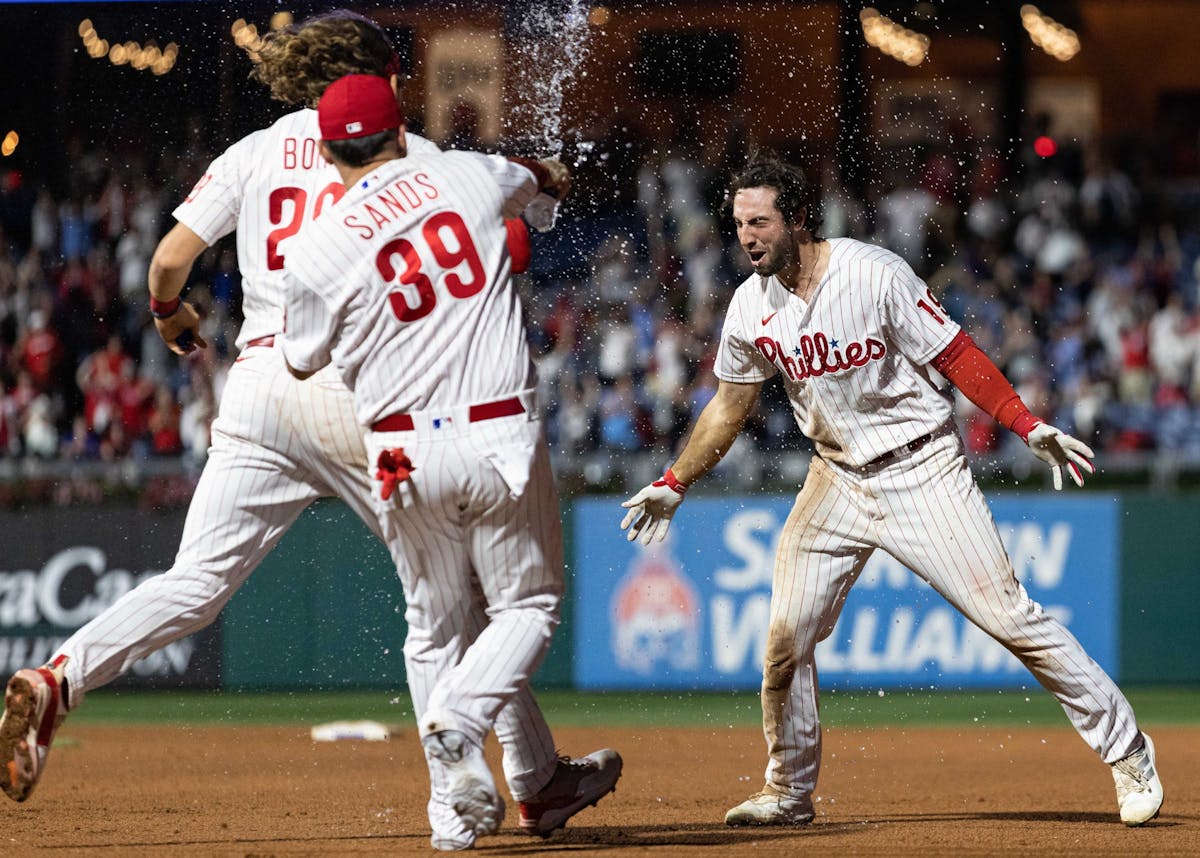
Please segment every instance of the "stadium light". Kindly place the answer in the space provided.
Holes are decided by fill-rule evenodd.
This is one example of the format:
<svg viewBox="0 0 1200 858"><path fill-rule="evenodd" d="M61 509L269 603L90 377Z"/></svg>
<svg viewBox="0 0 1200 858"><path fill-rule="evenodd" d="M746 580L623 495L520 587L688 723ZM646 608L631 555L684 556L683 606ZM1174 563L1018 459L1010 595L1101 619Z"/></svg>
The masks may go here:
<svg viewBox="0 0 1200 858"><path fill-rule="evenodd" d="M878 12L874 7L866 7L860 13L860 21L866 42L888 56L915 67L923 62L927 55L931 41L929 37L906 28Z"/></svg>
<svg viewBox="0 0 1200 858"><path fill-rule="evenodd" d="M249 55L251 60L255 62L259 62L259 52L263 45L263 39L258 33L256 25L247 22L240 17L231 24L231 34L236 45L246 51Z"/></svg>
<svg viewBox="0 0 1200 858"><path fill-rule="evenodd" d="M5 136L0 146L0 155L7 157L13 154L19 143L19 134L14 130L10 130Z"/></svg>
<svg viewBox="0 0 1200 858"><path fill-rule="evenodd" d="M1062 62L1066 62L1075 56L1082 47L1077 33L1044 14L1034 4L1024 4L1020 10L1021 20L1033 43L1049 55Z"/></svg>
<svg viewBox="0 0 1200 858"><path fill-rule="evenodd" d="M117 66L127 65L136 70L149 70L156 76L169 72L175 65L179 50L178 45L172 42L162 49L158 48L154 40L148 40L144 46L132 40L121 43L111 43L99 36L91 20L85 18L79 24L78 33L89 56L95 59L107 57L112 65Z"/></svg>

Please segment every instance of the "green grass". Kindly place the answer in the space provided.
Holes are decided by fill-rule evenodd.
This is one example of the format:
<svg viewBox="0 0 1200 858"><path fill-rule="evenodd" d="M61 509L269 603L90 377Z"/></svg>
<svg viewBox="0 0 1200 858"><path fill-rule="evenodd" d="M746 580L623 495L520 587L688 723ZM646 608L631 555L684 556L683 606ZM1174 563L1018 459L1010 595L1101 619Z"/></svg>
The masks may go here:
<svg viewBox="0 0 1200 858"><path fill-rule="evenodd" d="M71 719L75 724L302 725L342 719L368 719L401 724L412 723L411 707L404 691L270 692L135 692L106 689L92 693ZM845 727L892 725L969 726L1068 725L1062 711L1052 697L1038 686L1025 690L952 692L906 691L869 692L826 691L821 700L823 723ZM630 727L699 726L760 726L759 697L753 692L725 693L600 693L555 690L538 692L538 698L551 724L562 726L600 725ZM1200 724L1200 687L1145 687L1126 690L1142 724Z"/></svg>

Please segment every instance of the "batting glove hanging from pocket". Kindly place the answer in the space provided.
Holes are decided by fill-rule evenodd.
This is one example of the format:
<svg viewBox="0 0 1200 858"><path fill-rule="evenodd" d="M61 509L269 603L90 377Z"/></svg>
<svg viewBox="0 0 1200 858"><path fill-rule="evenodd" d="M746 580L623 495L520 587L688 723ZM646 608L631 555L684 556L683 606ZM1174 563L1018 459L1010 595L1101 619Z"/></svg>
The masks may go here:
<svg viewBox="0 0 1200 858"><path fill-rule="evenodd" d="M1046 423L1038 423L1028 434L1026 442L1034 455L1051 466L1054 486L1055 490L1062 490L1062 468L1067 468L1074 483L1081 488L1084 484L1083 471L1092 474L1096 471L1091 461L1095 454L1085 443Z"/></svg>
<svg viewBox="0 0 1200 858"><path fill-rule="evenodd" d="M386 501L390 499L397 485L409 479L415 467L402 448L393 448L381 451L377 460L376 479L381 480L382 484L380 496L382 500Z"/></svg>
<svg viewBox="0 0 1200 858"><path fill-rule="evenodd" d="M670 522L677 508L683 501L687 486L679 481L669 468L662 478L645 487L621 505L629 510L620 524L622 530L628 529L627 539L632 542L640 537L643 545L648 545L653 541L663 541L669 528Z"/></svg>

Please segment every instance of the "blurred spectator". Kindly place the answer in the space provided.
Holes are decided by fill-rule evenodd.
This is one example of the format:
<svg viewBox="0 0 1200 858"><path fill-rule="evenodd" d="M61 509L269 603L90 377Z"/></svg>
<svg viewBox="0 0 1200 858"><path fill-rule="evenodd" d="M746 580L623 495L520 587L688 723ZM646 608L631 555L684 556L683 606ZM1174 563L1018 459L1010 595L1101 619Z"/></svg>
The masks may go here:
<svg viewBox="0 0 1200 858"><path fill-rule="evenodd" d="M47 394L38 392L30 401L25 411L22 427L24 450L27 455L38 458L52 458L59 453L59 435L55 425L57 417L54 403Z"/></svg>
<svg viewBox="0 0 1200 858"><path fill-rule="evenodd" d="M995 141L972 141L950 126L930 132L938 144L887 152L862 175L888 177L868 184L862 199L842 184L833 156L813 151L825 235L859 237L867 232L912 263L939 298L1038 409L1105 449L1200 450L1200 203L1165 188L1153 162L1123 163L1102 147L1028 160L1023 177L1007 175ZM0 455L105 459L144 455L204 457L240 319L240 274L231 242L201 256L187 295L206 311L204 334L214 346L189 362L170 354L149 323L145 281L149 255L170 221L168 208L193 185L197 166L210 160L208 127L196 116L181 148L150 159L143 152L117 153L66 134L67 176L25 176L0 170ZM531 272L524 290L529 334L541 375L539 391L549 435L565 455L670 450L716 388L710 365L729 294L750 270L718 208L730 173L740 167L753 140L743 118L719 105L680 105L671 110L598 124L571 150L578 163L578 194L562 212L559 231L534 247L551 257ZM794 428L786 402L772 381L736 452L776 449ZM961 400L956 411L972 454L986 456L1014 451L1012 438ZM463 109L454 116L453 144L472 146L478 119Z"/></svg>
<svg viewBox="0 0 1200 858"><path fill-rule="evenodd" d="M822 164L820 182L821 192L822 236L829 238L847 237L854 238L863 238L866 233L866 220L863 204L846 191L838 175L837 168L832 159L825 159Z"/></svg>
<svg viewBox="0 0 1200 858"><path fill-rule="evenodd" d="M562 375L560 387L559 436L559 448L576 455L595 449L599 443L598 420L599 401L601 396L599 381L595 375L586 374L577 383L571 375Z"/></svg>
<svg viewBox="0 0 1200 858"><path fill-rule="evenodd" d="M49 327L46 313L40 308L30 313L25 334L18 342L16 349L17 361L19 367L28 373L36 389L41 392L48 392L54 388L58 380L58 373L64 359L64 349L61 340L56 332Z"/></svg>
<svg viewBox="0 0 1200 858"><path fill-rule="evenodd" d="M1011 220L1010 203L1001 196L1002 164L999 154L989 148L980 155L978 166L969 179L969 200L965 218L966 228L969 234L987 243L999 241Z"/></svg>
<svg viewBox="0 0 1200 858"><path fill-rule="evenodd" d="M116 431L123 448L124 440L118 395L122 386L134 376L134 362L124 351L120 338L111 334L104 348L89 355L81 362L76 373L76 381L84 399L84 418L86 430L98 440L105 440Z"/></svg>
<svg viewBox="0 0 1200 858"><path fill-rule="evenodd" d="M159 386L154 395L154 403L148 416L147 424L150 435L150 450L155 456L179 455L184 449L180 428L181 409L168 388Z"/></svg>
<svg viewBox="0 0 1200 858"><path fill-rule="evenodd" d="M1087 156L1086 173L1080 188L1078 197L1081 211L1081 224L1088 238L1095 245L1109 245L1122 240L1131 241L1135 233L1139 195L1132 182L1125 173L1115 168L1110 157L1094 151Z"/></svg>
<svg viewBox="0 0 1200 858"><path fill-rule="evenodd" d="M928 229L937 209L937 200L929 191L893 172L891 183L891 190L880 200L878 208L878 240L903 258L919 273L926 272L925 249Z"/></svg>
<svg viewBox="0 0 1200 858"><path fill-rule="evenodd" d="M233 250L228 248L220 252L217 268L211 280L211 293L213 302L215 335L213 343L224 356L232 351L240 323L241 289L241 279L237 267L237 259Z"/></svg>
<svg viewBox="0 0 1200 858"><path fill-rule="evenodd" d="M599 406L600 438L602 445L615 451L625 451L636 450L643 446L643 440L640 433L641 426L644 416L642 406L635 393L632 379L627 376L617 380L615 385L604 390L600 395Z"/></svg>
<svg viewBox="0 0 1200 858"><path fill-rule="evenodd" d="M78 197L64 202L59 209L59 228L60 238L59 255L68 262L81 260L91 248L91 209Z"/></svg>
<svg viewBox="0 0 1200 858"><path fill-rule="evenodd" d="M58 228L57 208L49 190L43 187L39 192L31 215L31 250L45 257L52 256L57 248Z"/></svg>
<svg viewBox="0 0 1200 858"><path fill-rule="evenodd" d="M1173 292L1164 307L1154 314L1150 321L1148 331L1151 364L1161 386L1167 388L1165 392L1160 389L1160 397L1165 395L1171 401L1186 400L1190 374L1197 346L1197 321L1185 310L1182 295Z"/></svg>
<svg viewBox="0 0 1200 858"><path fill-rule="evenodd" d="M642 367L638 366L635 332L631 323L628 306L621 304L611 304L608 309L598 335L600 339L598 360L599 376L604 384L611 384L625 378L633 378L635 374L640 376Z"/></svg>

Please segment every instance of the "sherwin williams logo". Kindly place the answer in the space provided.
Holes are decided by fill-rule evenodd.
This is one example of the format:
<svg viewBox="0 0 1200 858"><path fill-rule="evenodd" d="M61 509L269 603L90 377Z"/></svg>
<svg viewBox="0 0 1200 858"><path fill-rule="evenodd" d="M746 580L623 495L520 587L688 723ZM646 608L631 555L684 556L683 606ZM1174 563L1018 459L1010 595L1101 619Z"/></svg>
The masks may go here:
<svg viewBox="0 0 1200 858"><path fill-rule="evenodd" d="M686 671L695 670L700 666L701 655L700 636L701 602L695 587L674 560L663 549L649 549L638 554L624 578L619 582L611 602L612 646L618 667L643 675L651 675L658 668Z"/></svg>

